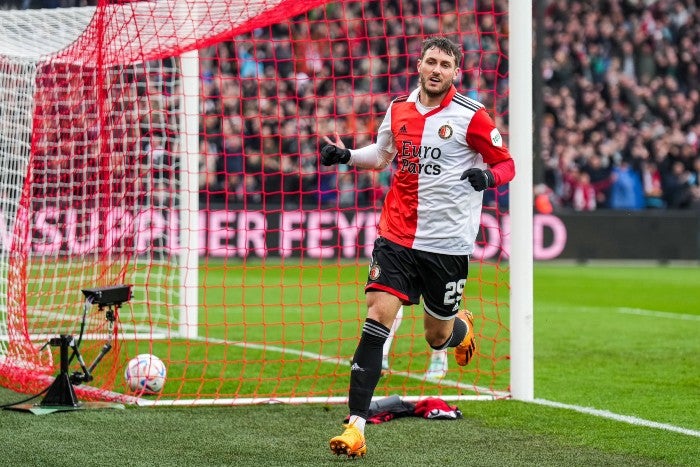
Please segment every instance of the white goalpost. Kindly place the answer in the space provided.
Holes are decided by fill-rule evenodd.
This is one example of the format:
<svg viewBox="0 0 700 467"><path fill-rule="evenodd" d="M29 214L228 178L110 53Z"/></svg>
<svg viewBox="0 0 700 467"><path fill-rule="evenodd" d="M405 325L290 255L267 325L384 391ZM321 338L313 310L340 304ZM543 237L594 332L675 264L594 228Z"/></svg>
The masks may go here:
<svg viewBox="0 0 700 467"><path fill-rule="evenodd" d="M534 314L533 291L533 220L532 165L533 151L532 69L532 0L509 0L510 47L509 52L509 139L511 151L516 159L516 176L510 185L511 194L510 199L511 244L510 259L511 311L510 360L511 396L520 400L532 400L534 396L534 333L533 324Z"/></svg>
<svg viewBox="0 0 700 467"><path fill-rule="evenodd" d="M179 143L181 147L180 156L182 167L180 178L180 236L182 244L179 257L183 266L180 270L181 292L179 335L190 339L198 337L199 253L200 249L198 233L200 229L199 220L199 169L198 158L186 156L190 154L199 154L199 110L200 106L199 91L200 74L199 70L198 51L185 52L180 58L183 102L181 118Z"/></svg>

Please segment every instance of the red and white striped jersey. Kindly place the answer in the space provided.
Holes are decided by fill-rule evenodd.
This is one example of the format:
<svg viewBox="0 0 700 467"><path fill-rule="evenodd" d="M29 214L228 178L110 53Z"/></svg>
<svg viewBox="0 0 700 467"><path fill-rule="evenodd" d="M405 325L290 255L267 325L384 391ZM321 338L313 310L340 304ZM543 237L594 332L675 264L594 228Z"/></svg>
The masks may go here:
<svg viewBox="0 0 700 467"><path fill-rule="evenodd" d="M458 93L454 85L439 106L422 115L416 107L419 89L414 90L410 95L398 98L392 102L378 131L377 144L379 153L392 153L397 162L390 189L385 198L377 233L391 241L410 248L444 254L463 255L472 253L480 222L483 192L475 191L467 180L460 180L461 173L470 168L490 168L497 186L509 182L515 173L513 160L498 130L481 103Z"/></svg>

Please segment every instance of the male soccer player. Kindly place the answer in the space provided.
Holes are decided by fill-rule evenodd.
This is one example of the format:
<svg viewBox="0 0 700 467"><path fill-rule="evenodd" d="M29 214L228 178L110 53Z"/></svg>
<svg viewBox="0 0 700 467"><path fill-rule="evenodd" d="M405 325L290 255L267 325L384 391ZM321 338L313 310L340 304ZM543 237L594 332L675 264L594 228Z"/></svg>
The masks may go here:
<svg viewBox="0 0 700 467"><path fill-rule="evenodd" d="M364 456L367 451L364 432L370 402L381 374L382 348L401 304L418 304L423 298L425 339L433 349L455 348L455 359L460 367L468 364L476 348L472 315L459 309L468 273L468 263L479 227L484 189L510 182L515 174L514 162L498 130L482 104L458 93L453 83L458 74L462 53L457 45L444 37L431 37L424 40L417 68L420 85L408 95L392 101L379 128L376 143L354 150L346 149L338 138L321 149L321 162L327 166L340 163L362 168L385 169L396 157L397 165L382 209L365 289L367 313L360 339L352 361L348 402L350 418L343 433L330 440L331 452L351 457Z"/></svg>

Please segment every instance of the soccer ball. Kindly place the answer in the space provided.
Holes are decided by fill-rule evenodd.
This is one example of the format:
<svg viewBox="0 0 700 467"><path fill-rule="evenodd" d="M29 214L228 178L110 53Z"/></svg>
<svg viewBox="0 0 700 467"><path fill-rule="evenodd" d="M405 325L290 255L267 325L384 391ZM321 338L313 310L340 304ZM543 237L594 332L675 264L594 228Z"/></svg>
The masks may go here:
<svg viewBox="0 0 700 467"><path fill-rule="evenodd" d="M140 354L129 361L125 371L125 380L130 391L141 394L157 394L163 389L166 378L166 368L163 362L157 356L150 354Z"/></svg>

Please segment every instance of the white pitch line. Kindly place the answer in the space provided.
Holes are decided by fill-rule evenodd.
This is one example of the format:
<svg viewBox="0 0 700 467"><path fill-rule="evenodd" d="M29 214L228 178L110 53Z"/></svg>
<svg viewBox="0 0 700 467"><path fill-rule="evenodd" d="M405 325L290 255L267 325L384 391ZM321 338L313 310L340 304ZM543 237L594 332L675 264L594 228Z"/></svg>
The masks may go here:
<svg viewBox="0 0 700 467"><path fill-rule="evenodd" d="M700 431L685 428L672 425L647 420L632 416L618 414L605 410L568 404L542 399L533 399L532 403L540 405L576 411L577 412L604 418L633 425L641 426L669 431L682 434L696 437L700 437Z"/></svg>
<svg viewBox="0 0 700 467"><path fill-rule="evenodd" d="M625 314L671 319L693 321L700 321L700 315L683 314L677 313L660 311L640 309L636 308L619 308L615 311L622 314Z"/></svg>
<svg viewBox="0 0 700 467"><path fill-rule="evenodd" d="M222 339L212 338L203 339L199 338L199 340L216 343L276 352L284 354L289 354L303 356L312 360L336 364L349 365L349 361L343 358L326 356L317 353L273 346L236 341L230 341ZM418 373L400 372L396 371L391 374L410 378L456 388L473 391L477 393L488 394L496 398L503 398L509 395L506 391L496 391L490 388L470 385L446 379L436 380L435 381L426 379L424 373Z"/></svg>
<svg viewBox="0 0 700 467"><path fill-rule="evenodd" d="M618 414L605 410L568 404L542 399L534 399L531 403L546 406L565 409L629 424L668 431L696 437L700 437L700 431L647 420L632 416ZM339 364L347 363L347 360L341 358L324 356L316 353L263 345L209 338L200 340L218 343L273 351L304 356L316 360L331 363ZM440 384L468 389L474 389L497 396L504 397L507 393L495 392L487 388L478 388L464 385L455 381L442 380ZM418 379L424 379L423 375L400 372L396 373L400 375Z"/></svg>
<svg viewBox="0 0 700 467"><path fill-rule="evenodd" d="M617 307L594 307L581 306L577 307L567 307L570 311L574 311L587 313L602 312L608 312L611 310L617 313L624 314L662 318L669 319L691 321L700 321L700 315L653 310L648 310L639 308ZM554 305L545 305L543 306L539 306L538 309L553 310L558 311L562 309Z"/></svg>

